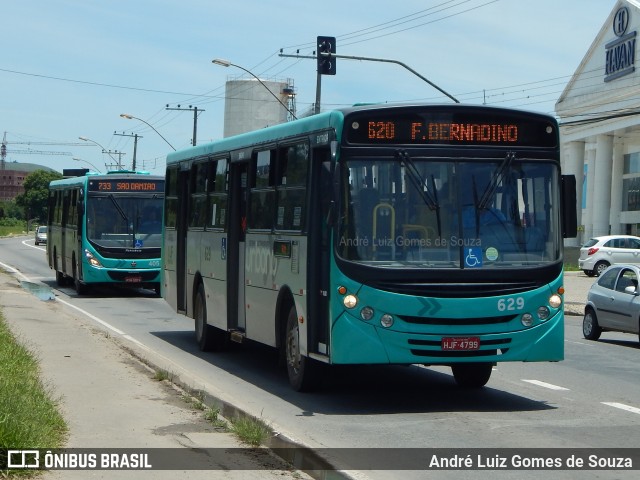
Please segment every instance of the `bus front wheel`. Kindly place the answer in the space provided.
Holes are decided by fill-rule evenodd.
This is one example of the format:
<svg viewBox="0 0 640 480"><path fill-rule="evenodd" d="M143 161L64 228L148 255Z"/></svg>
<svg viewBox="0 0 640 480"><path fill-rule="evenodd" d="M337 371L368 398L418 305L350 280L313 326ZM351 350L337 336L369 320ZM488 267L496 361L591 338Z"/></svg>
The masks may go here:
<svg viewBox="0 0 640 480"><path fill-rule="evenodd" d="M320 366L311 359L302 355L300 351L299 330L299 326L298 319L295 307L291 306L288 316L285 341L285 347L287 371L290 385L296 391L304 392L314 390L318 385L320 378Z"/></svg>
<svg viewBox="0 0 640 480"><path fill-rule="evenodd" d="M73 280L76 291L78 295L85 295L89 293L89 289L88 285L84 284L79 278L79 271L76 267L75 255L72 260L73 264Z"/></svg>
<svg viewBox="0 0 640 480"><path fill-rule="evenodd" d="M196 340L201 351L217 351L221 350L226 346L227 340L227 333L224 331L208 324L207 321L207 312L205 291L204 286L200 283L194 304L194 316Z"/></svg>
<svg viewBox="0 0 640 480"><path fill-rule="evenodd" d="M453 375L456 382L459 386L467 388L479 388L485 386L491 376L493 364L481 363L478 364L457 364L451 366Z"/></svg>

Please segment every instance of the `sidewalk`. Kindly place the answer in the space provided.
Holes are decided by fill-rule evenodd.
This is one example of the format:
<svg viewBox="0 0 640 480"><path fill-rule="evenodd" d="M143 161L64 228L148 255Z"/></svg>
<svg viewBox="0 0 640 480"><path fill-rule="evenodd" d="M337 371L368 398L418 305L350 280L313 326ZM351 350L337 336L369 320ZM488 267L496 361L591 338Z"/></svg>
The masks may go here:
<svg viewBox="0 0 640 480"><path fill-rule="evenodd" d="M121 348L102 331L92 327L88 320L65 313L61 305L54 300L41 300L21 287L19 281L6 273L0 271L0 308L8 325L21 342L38 356L44 384L52 387L54 396L61 399L61 410L71 430L66 448L100 449L119 448L144 449L153 448L184 449L185 453L202 453L204 449L214 449L219 454L206 460L211 467L207 470L150 470L144 473L139 470L60 470L45 472L43 480L152 478L160 480L180 478L199 479L310 479L300 471L288 471L284 463L267 451L257 454L234 448L246 447L233 434L218 430L205 420L202 411L191 408L174 386L154 379L152 371ZM170 450L171 455L180 454L181 450Z"/></svg>

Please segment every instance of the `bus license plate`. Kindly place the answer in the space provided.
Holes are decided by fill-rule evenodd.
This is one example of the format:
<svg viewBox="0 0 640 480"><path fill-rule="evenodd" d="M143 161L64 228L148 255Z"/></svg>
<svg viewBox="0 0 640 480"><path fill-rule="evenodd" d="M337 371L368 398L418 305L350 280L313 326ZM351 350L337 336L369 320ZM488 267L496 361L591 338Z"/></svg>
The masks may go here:
<svg viewBox="0 0 640 480"><path fill-rule="evenodd" d="M142 282L142 277L140 276L129 276L124 279L126 283L138 283Z"/></svg>
<svg viewBox="0 0 640 480"><path fill-rule="evenodd" d="M473 350L478 350L480 346L480 341L479 337L443 337L441 346L442 350L466 351Z"/></svg>

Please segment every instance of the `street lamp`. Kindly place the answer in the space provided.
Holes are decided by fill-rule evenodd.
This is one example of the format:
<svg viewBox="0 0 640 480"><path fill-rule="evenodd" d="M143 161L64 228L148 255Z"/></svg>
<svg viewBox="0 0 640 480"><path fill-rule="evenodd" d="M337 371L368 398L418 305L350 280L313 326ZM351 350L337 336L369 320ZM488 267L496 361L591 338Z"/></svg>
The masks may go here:
<svg viewBox="0 0 640 480"><path fill-rule="evenodd" d="M120 117L127 119L135 119L140 121L148 126L156 132L175 152L176 149L169 143L167 139L150 124L144 120L142 119L129 114L120 114Z"/></svg>
<svg viewBox="0 0 640 480"><path fill-rule="evenodd" d="M89 138L80 135L79 139L85 141L90 142L102 148L103 153L107 153L117 165L119 170L120 168L121 170L121 164L119 159L117 160L114 158L110 151L97 142Z"/></svg>
<svg viewBox="0 0 640 480"><path fill-rule="evenodd" d="M72 159L75 161L83 162L86 163L92 167L93 167L94 170L99 173L103 173L96 167L91 163L83 159L74 157Z"/></svg>
<svg viewBox="0 0 640 480"><path fill-rule="evenodd" d="M244 71L250 75L258 81L261 85L265 87L270 94L282 105L293 118L297 120L295 113L276 95L267 87L261 79L249 70L239 65L235 64L223 59L212 59L212 63L220 66L227 67L232 66L240 69Z"/></svg>

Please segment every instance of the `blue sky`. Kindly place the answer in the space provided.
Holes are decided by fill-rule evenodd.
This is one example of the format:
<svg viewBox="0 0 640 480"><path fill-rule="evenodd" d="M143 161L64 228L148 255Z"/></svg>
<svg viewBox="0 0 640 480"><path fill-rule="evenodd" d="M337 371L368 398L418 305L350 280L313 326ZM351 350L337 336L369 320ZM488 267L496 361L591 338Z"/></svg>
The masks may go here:
<svg viewBox="0 0 640 480"><path fill-rule="evenodd" d="M298 112L306 111L315 100L316 61L279 57L280 48L286 54L312 55L317 35L336 36L337 54L399 60L466 103L487 104L553 113L555 102L614 7L616 0L409 0L390 2L324 0L320 2L245 0L230 2L201 0L7 0L2 7L2 60L0 64L0 136L6 132L8 154L6 160L42 164L58 170L92 165L103 171L112 160L95 144L77 139L84 135L109 150L123 152L122 165L131 166L134 138L118 134L138 134L137 165L158 174L164 172L164 158L171 149L161 137L178 149L191 145L194 113L164 108L196 106L202 111L198 118L198 143L222 138L225 80L243 75L242 70L212 65L212 58L223 58L250 70L264 79L294 79ZM362 102L425 101L443 102L448 99L408 71L394 64L338 59L336 76L323 76L322 109ZM64 153L69 155L14 154L10 152L28 149ZM119 117L126 112L151 124L161 136L142 122Z"/></svg>

